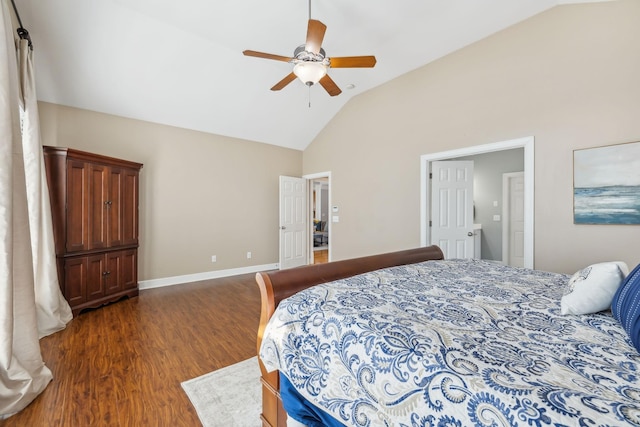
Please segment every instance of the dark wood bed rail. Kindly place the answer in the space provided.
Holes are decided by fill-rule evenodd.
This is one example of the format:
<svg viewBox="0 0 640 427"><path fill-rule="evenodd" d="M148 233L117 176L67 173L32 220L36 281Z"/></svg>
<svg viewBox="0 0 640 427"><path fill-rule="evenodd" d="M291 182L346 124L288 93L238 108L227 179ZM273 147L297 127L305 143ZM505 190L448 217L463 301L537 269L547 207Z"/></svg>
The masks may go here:
<svg viewBox="0 0 640 427"><path fill-rule="evenodd" d="M384 268L410 264L431 260L441 260L445 258L439 247L435 246L426 247L321 264L310 265L290 269L256 273L256 281L260 289L261 297L261 313L257 341L257 347L259 351L266 326L280 301L308 287ZM286 414L282 406L279 394L279 376L277 371L268 373L260 360L263 405L261 417L264 427L286 427Z"/></svg>

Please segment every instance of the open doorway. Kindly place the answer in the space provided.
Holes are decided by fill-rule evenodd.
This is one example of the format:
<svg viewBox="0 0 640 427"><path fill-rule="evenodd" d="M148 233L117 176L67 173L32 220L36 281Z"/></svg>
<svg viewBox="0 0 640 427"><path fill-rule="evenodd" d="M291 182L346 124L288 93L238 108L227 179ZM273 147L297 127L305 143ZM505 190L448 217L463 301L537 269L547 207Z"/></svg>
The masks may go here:
<svg viewBox="0 0 640 427"><path fill-rule="evenodd" d="M475 165L473 179L474 186L473 201L473 231L478 249L475 258L502 262L515 267L522 267L524 263L523 255L524 251L524 200L523 195L524 177L522 172L524 167L524 148L514 148L507 150L503 150L463 157L462 159L473 161ZM519 189L520 191L512 194L505 190L505 176L518 173L520 177L520 181L509 180L510 186L506 189ZM504 252L510 248L514 250L513 256L506 258ZM515 221L510 222L509 216ZM518 215L508 215L512 213Z"/></svg>
<svg viewBox="0 0 640 427"><path fill-rule="evenodd" d="M310 245L309 252L309 263L316 264L329 262L331 258L330 253L331 241L331 228L330 179L330 172L305 176L309 184L309 207L311 230L309 238Z"/></svg>
<svg viewBox="0 0 640 427"><path fill-rule="evenodd" d="M285 269L309 264L330 262L332 241L329 210L331 205L331 178L330 171L301 177L280 176L279 191L279 269Z"/></svg>
<svg viewBox="0 0 640 427"><path fill-rule="evenodd" d="M453 159L467 158L477 155L521 148L524 152L523 185L523 206L522 231L521 235L523 242L522 264L526 267L533 268L534 264L533 255L533 210L534 192L533 188L534 182L533 178L534 140L533 136L519 139L449 151L421 156L421 245L425 246L432 243L431 230L429 224L431 217L431 190L428 177L431 170L431 162ZM504 218L492 211L491 219L483 221L489 226L498 225ZM493 205L502 201L499 197L492 196L491 200ZM496 255L498 260L502 260L502 254ZM485 254L483 249L483 259Z"/></svg>

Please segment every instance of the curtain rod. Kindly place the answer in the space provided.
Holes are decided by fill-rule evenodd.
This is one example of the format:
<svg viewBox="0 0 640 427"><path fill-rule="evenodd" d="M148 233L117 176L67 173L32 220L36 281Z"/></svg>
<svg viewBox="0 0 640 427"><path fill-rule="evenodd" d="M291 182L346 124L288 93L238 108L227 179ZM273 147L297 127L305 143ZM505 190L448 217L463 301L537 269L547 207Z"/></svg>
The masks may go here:
<svg viewBox="0 0 640 427"><path fill-rule="evenodd" d="M12 5L19 24L19 28L17 29L17 33L22 40L28 40L28 45L31 50L33 50L33 44L31 40L31 38L28 31L23 27L21 19L19 13L15 4L14 0L11 0Z"/></svg>

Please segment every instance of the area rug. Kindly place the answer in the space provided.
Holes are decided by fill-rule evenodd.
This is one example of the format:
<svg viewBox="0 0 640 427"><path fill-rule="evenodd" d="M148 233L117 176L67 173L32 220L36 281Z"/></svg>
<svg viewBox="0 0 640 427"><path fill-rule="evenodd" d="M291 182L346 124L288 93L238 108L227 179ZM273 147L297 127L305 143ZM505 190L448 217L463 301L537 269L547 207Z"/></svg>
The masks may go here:
<svg viewBox="0 0 640 427"><path fill-rule="evenodd" d="M203 427L258 427L262 425L260 420L261 402L260 372L257 357L249 359L181 383L184 390L195 408Z"/></svg>

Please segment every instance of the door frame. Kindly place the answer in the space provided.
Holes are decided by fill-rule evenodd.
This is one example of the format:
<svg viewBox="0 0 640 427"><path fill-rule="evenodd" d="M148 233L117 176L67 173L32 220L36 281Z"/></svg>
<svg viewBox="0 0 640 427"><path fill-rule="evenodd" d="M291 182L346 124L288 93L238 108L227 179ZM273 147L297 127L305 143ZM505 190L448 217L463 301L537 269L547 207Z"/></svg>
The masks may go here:
<svg viewBox="0 0 640 427"><path fill-rule="evenodd" d="M302 178L307 180L308 217L307 219L310 236L308 239L307 255L308 254L307 264L313 264L313 229L310 224L313 224L312 211L312 199L311 195L313 190L312 186L314 180L322 178L322 179L326 178L328 187L328 209L329 209L327 221L331 221L332 217L332 193L331 172L329 171L303 175ZM328 262L332 261L332 244L333 240L332 236L333 224L328 224Z"/></svg>
<svg viewBox="0 0 640 427"><path fill-rule="evenodd" d="M523 172L514 172L510 173L504 173L503 176L502 193L503 197L502 202L502 261L505 265L509 265L509 258L511 235L511 230L510 223L512 212L510 206L511 193L509 180L519 176L523 176Z"/></svg>
<svg viewBox="0 0 640 427"><path fill-rule="evenodd" d="M524 174L525 198L524 203L525 207L524 218L525 223L524 264L526 268L534 268L534 136L530 136L516 139L435 153L422 155L420 157L421 170L420 179L420 243L423 247L428 245L430 241L430 229L428 225L430 218L430 196L431 190L428 177L431 167L431 162L437 160L445 160L472 155L481 154L518 148L524 148Z"/></svg>

